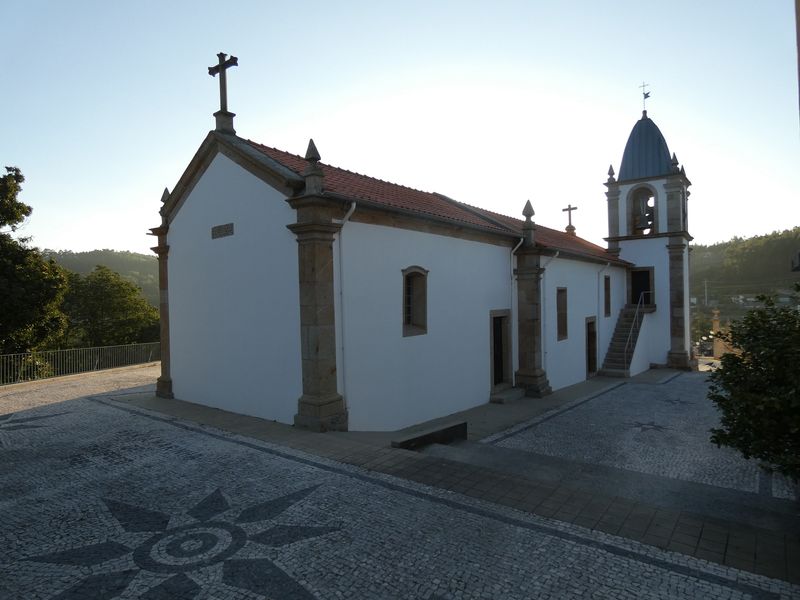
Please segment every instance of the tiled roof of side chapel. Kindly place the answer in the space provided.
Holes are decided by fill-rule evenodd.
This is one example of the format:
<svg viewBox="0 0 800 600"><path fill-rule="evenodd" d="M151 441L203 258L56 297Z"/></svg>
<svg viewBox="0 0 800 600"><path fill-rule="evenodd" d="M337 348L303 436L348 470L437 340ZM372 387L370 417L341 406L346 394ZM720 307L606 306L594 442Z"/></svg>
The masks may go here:
<svg viewBox="0 0 800 600"><path fill-rule="evenodd" d="M320 162L324 177L324 191L349 199L365 201L375 205L381 205L443 220L467 225L498 233L522 237L523 220L518 219L462 203L440 194L422 191L325 164ZM544 248L563 251L574 255L616 263L625 263L610 254L602 247L576 236L535 224L535 243ZM299 175L307 168L309 163L301 156L260 144L251 140L245 140L255 149Z"/></svg>

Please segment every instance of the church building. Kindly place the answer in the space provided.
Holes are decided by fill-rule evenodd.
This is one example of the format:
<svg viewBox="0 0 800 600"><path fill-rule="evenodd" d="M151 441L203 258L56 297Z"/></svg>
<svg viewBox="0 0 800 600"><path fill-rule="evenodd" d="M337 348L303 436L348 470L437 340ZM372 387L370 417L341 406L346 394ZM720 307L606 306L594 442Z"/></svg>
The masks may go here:
<svg viewBox="0 0 800 600"><path fill-rule="evenodd" d="M521 220L460 202L441 194L420 191L326 164L311 140L303 157L237 136L226 100L224 71L237 61L222 54L210 73L220 78L221 102L215 124L171 192L165 189L157 235L161 299L162 373L157 383L157 394L317 430L394 430L517 394L539 397L601 373L626 377L659 365L690 369L687 198L690 183L655 123L644 112L630 134L616 179L612 168L607 181L608 249L577 237L573 226L559 232L536 223L531 202L525 203Z"/></svg>

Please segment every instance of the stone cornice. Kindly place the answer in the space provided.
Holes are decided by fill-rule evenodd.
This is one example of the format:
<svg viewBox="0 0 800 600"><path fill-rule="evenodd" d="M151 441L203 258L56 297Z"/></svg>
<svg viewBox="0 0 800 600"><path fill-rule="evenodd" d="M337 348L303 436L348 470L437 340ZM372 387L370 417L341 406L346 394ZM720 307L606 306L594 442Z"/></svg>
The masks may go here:
<svg viewBox="0 0 800 600"><path fill-rule="evenodd" d="M643 240L659 238L663 238L680 237L688 241L695 239L686 231L676 231L674 232L669 232L657 233L641 236L617 236L604 238L605 241L609 242L613 242L637 240Z"/></svg>
<svg viewBox="0 0 800 600"><path fill-rule="evenodd" d="M160 244L157 246L150 248L154 253L158 255L159 259L168 255L169 250L170 246L165 244Z"/></svg>
<svg viewBox="0 0 800 600"><path fill-rule="evenodd" d="M287 228L297 236L298 241L331 241L336 233L341 229L341 225L335 223L313 222L305 222L301 223L295 223L287 225Z"/></svg>

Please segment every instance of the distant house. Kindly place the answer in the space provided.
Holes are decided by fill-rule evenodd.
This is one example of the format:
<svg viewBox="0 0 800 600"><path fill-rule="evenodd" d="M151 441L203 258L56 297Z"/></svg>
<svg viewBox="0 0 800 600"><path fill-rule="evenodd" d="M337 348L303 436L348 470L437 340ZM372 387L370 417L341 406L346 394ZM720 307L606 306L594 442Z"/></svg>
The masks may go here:
<svg viewBox="0 0 800 600"><path fill-rule="evenodd" d="M618 180L611 171L606 183L609 226L608 248L602 248L568 231L558 231L534 222L532 204L526 204L521 220L462 203L441 194L419 191L323 163L312 141L304 157L236 136L231 112L220 110L216 122L172 191L164 194L156 249L160 262L163 360L158 394L314 429L393 430L488 402L492 396L514 388L533 397L582 381L603 369L610 374L633 375L655 364L690 368L687 198L690 182L647 112L634 126L623 154Z"/></svg>

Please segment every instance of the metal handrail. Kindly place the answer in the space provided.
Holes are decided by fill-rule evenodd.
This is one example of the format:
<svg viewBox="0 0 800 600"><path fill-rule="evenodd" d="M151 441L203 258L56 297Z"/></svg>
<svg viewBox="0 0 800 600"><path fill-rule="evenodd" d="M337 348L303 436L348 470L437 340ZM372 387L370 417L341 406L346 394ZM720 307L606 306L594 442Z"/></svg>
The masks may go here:
<svg viewBox="0 0 800 600"><path fill-rule="evenodd" d="M39 351L23 353L0 355L0 385L29 381L151 362L160 360L160 342L59 350Z"/></svg>
<svg viewBox="0 0 800 600"><path fill-rule="evenodd" d="M651 295L652 291L644 291L646 292L641 292L637 303L633 321L631 325L624 350L624 366L629 369L628 356L628 351L630 347L634 330L640 325L639 320L640 310L644 305L644 299L646 295ZM644 314L642 313L642 319Z"/></svg>

